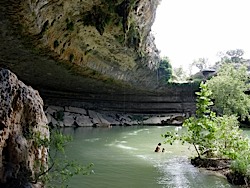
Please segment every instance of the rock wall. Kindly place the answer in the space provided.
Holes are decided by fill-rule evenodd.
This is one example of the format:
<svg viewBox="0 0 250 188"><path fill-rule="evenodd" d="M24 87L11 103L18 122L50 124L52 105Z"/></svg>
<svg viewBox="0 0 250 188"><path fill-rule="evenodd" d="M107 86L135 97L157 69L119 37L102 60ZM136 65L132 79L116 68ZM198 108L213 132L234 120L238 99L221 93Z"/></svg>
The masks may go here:
<svg viewBox="0 0 250 188"><path fill-rule="evenodd" d="M92 1L86 0L14 0L0 0L0 66L11 70L24 82L38 90L47 106L72 106L94 111L114 111L120 113L160 114L165 113L193 113L195 109L195 91L199 88L191 86L177 87L169 85L160 86L156 77L157 73L153 71L158 56L149 30L154 19L154 13L159 1L137 0L130 1L131 5L127 14L122 14L119 7L125 6L127 1L118 0L112 1L96 0ZM94 9L98 4L113 18L103 28L98 28L96 22L87 23L82 21L83 16L95 21L98 15L92 17ZM140 35L131 35L133 26ZM131 40L131 36L140 36L140 41L135 38ZM84 53L81 58L76 58L78 53ZM133 41L139 44L137 48L133 45ZM100 67L107 67L106 72ZM70 56L72 51L76 54ZM130 61L131 57L135 61ZM118 21L118 25L114 24Z"/></svg>
<svg viewBox="0 0 250 188"><path fill-rule="evenodd" d="M43 101L36 90L34 90L18 80L16 76L8 70L4 69L0 69L0 147L0 187L29 187L32 185L28 182L34 178L36 174L40 172L40 168L47 169L48 150L43 146L39 146L36 140L39 139L49 139L49 130L47 124L47 119L43 111Z"/></svg>
<svg viewBox="0 0 250 188"><path fill-rule="evenodd" d="M28 38L32 39L37 49L48 49L45 53L49 53L54 59L63 60L70 64L72 71L82 74L94 76L100 74L118 80L122 80L140 86L143 84L145 86L155 87L157 79L156 69L159 62L159 52L154 43L154 38L150 32L155 16L156 10L159 0L150 1L146 0L96 0L92 1L88 0L26 0L22 1L11 1L10 5L13 23L18 24L18 28L22 34ZM86 72L86 68L91 69Z"/></svg>
<svg viewBox="0 0 250 188"><path fill-rule="evenodd" d="M190 114L178 113L174 113L156 114L158 115L152 114L133 114L127 113L117 112L97 111L74 107L68 106L48 106L45 111L50 127L75 127L73 128L82 127L104 127L121 126L144 125L181 125L187 116L188 118Z"/></svg>
<svg viewBox="0 0 250 188"><path fill-rule="evenodd" d="M102 89L108 89L106 88L96 88L97 91L102 91L99 93L91 93L63 92L48 90L42 90L38 93L43 97L44 101L47 106L70 106L96 111L110 111L112 112L132 114L132 113L139 114L156 114L179 113L187 113L194 114L196 109L195 101L196 99L195 92L198 91L199 87L198 85L193 85L189 84L185 85L184 84L180 86L177 85L175 86L168 85L168 88L167 88L161 92L147 92L145 91L139 92L135 90L133 91L125 89L118 92L103 93Z"/></svg>

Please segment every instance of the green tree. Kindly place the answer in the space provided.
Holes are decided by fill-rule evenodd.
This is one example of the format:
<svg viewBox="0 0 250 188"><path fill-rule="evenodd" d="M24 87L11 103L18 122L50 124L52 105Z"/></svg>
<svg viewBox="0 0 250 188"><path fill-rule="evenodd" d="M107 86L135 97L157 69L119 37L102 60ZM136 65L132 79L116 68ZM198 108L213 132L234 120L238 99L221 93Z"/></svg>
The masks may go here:
<svg viewBox="0 0 250 188"><path fill-rule="evenodd" d="M214 112L210 110L210 106L214 104L213 103L210 98L212 92L208 89L206 84L202 83L200 85L201 92L196 92L197 96L197 102L196 106L197 108L195 117L191 117L186 120L185 121L183 125L183 126L187 128L187 132L185 134L181 135L175 134L171 132L168 132L164 135L163 135L166 139L166 143L170 143L171 144L176 140L180 140L183 144L186 142L194 146L198 156L200 157L209 151L212 151L215 146L214 144L216 127L215 122L214 120L216 116Z"/></svg>
<svg viewBox="0 0 250 188"><path fill-rule="evenodd" d="M47 183L51 188L58 187L68 187L67 182L70 178L76 175L86 175L90 174L90 169L93 165L94 164L90 164L85 166L76 161L69 159L65 153L65 147L72 141L72 137L67 135L65 135L58 129L54 129L52 130L51 131L51 139L49 143L49 146L51 150L49 154L49 163L50 167L48 173L44 176L42 177Z"/></svg>
<svg viewBox="0 0 250 188"><path fill-rule="evenodd" d="M244 136L239 128L239 123L235 115L229 115L217 116L215 112L212 111L210 107L214 104L211 100L212 93L208 88L207 84L201 83L200 87L201 91L196 93L197 95L197 105L196 116L188 118L184 123L183 126L187 128L187 132L185 132L180 135L178 133L168 132L162 135L166 139L165 143L169 143L171 144L176 140L182 141L182 143L188 143L193 145L196 151L199 158L208 158L213 157L225 159L230 159L232 162L230 167L232 176L237 177L242 177L248 185L250 178L250 142L249 138Z"/></svg>
<svg viewBox="0 0 250 188"><path fill-rule="evenodd" d="M76 161L68 159L65 153L65 147L72 141L72 137L63 134L58 128L53 128L55 129L50 129L50 139L44 138L41 139L40 134L34 135L32 137L34 140L34 145L41 146L45 146L50 148L49 155L48 165L49 165L48 169L42 168L43 167L40 161L35 161L37 171L35 175L35 179L31 179L31 183L35 184L38 182L43 182L46 186L51 188L60 187L67 187L67 181L75 175L85 175L90 174L90 169L93 164L88 164L90 165L85 166Z"/></svg>
<svg viewBox="0 0 250 188"><path fill-rule="evenodd" d="M214 99L215 107L216 111L222 114L226 114L228 115L235 114L243 120L247 117L249 117L250 103L250 98L245 92L249 90L250 86L248 83L249 76L248 75L246 66L241 65L237 67L231 64L224 64L219 70L216 76L207 81L208 86L212 93L212 98Z"/></svg>
<svg viewBox="0 0 250 188"><path fill-rule="evenodd" d="M249 140L243 137L240 129L239 128L239 123L236 116L232 115L217 116L216 113L211 110L212 103L211 98L212 93L208 88L207 84L201 83L200 88L200 92L196 92L197 96L197 101L196 106L197 108L195 117L191 117L184 121L183 126L187 128L187 132L181 135L176 133L168 132L164 135L163 135L166 139L166 143L172 144L174 140L179 140L183 143L187 142L192 145L193 145L199 157L205 156L206 157L217 157L233 159L233 160L238 158L242 155L241 151L247 151L249 147Z"/></svg>
<svg viewBox="0 0 250 188"><path fill-rule="evenodd" d="M181 82L182 81L186 81L187 80L187 76L184 70L183 71L183 67L179 67L177 68L173 68L173 73L172 78L173 76L173 81Z"/></svg>
<svg viewBox="0 0 250 188"><path fill-rule="evenodd" d="M196 93L198 96L197 100L197 104L196 117L192 117L188 119L184 122L184 127L187 127L188 131L188 132L187 136L184 136L184 140L193 145L195 148L199 157L205 152L209 150L212 150L214 137L215 127L214 123L215 113L210 110L210 106L214 104L213 103L210 98L211 94L211 93L210 89L209 91L206 84L201 83L200 87L202 91ZM198 149L197 147L198 144Z"/></svg>
<svg viewBox="0 0 250 188"><path fill-rule="evenodd" d="M244 152L249 150L249 140L248 138L243 136L242 132L243 131L239 129L239 125L238 118L234 115L225 115L221 116L217 116L215 120L215 121L217 128L215 135L215 138L214 143L216 146L216 153L217 157L221 157L221 158L225 157L234 160L239 158Z"/></svg>
<svg viewBox="0 0 250 188"><path fill-rule="evenodd" d="M193 61L193 64L192 62L191 67L196 67L200 70L198 71L201 71L209 66L208 63L208 59L206 58L200 58L198 59Z"/></svg>
<svg viewBox="0 0 250 188"><path fill-rule="evenodd" d="M243 60L242 56L244 55L244 51L241 49L237 49L235 50L229 50L225 53L230 57L231 62L236 63L241 63L242 58Z"/></svg>
<svg viewBox="0 0 250 188"><path fill-rule="evenodd" d="M216 62L214 66L215 69L217 69L224 64L236 64L243 63L244 61L243 57L244 53L245 52L241 49L238 49L234 50L229 50L225 52L218 52L217 56L218 55L220 59L220 61Z"/></svg>
<svg viewBox="0 0 250 188"><path fill-rule="evenodd" d="M170 61L168 57L163 57L165 58L162 58L159 64L158 73L158 77L160 82L165 83L169 82L169 81L172 77L172 67L170 63Z"/></svg>

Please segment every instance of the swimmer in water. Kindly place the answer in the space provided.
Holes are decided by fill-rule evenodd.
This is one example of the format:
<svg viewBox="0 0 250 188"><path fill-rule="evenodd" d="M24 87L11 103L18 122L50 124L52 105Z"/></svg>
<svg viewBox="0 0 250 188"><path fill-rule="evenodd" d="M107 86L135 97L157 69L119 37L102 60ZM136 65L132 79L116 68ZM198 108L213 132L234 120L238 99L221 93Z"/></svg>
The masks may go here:
<svg viewBox="0 0 250 188"><path fill-rule="evenodd" d="M160 149L161 143L159 143L156 148L155 151L156 152L160 152L161 148Z"/></svg>

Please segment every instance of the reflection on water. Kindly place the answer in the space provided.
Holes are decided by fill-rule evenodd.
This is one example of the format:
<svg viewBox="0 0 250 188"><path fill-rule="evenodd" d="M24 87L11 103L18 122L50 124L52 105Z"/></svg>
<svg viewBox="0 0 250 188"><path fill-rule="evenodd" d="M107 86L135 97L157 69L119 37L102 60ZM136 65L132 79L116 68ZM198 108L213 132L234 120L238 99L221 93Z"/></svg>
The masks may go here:
<svg viewBox="0 0 250 188"><path fill-rule="evenodd" d="M94 163L93 171L96 173L94 174L82 177L74 177L70 183L70 187L75 188L85 187L92 188L129 188L127 187L135 188L139 187L148 188L228 188L232 186L223 178L194 167L190 164L188 158L193 154L193 150L187 145L176 144L172 146L166 145L162 145L167 151L163 153L155 153L154 149L159 142L163 143L163 139L160 135L167 131L177 129L180 131L185 131L177 127L158 127L124 127L102 128L81 128L74 130L70 128L65 129L65 133L73 135L74 139L73 143L67 148L67 153L69 157L80 161L84 164Z"/></svg>

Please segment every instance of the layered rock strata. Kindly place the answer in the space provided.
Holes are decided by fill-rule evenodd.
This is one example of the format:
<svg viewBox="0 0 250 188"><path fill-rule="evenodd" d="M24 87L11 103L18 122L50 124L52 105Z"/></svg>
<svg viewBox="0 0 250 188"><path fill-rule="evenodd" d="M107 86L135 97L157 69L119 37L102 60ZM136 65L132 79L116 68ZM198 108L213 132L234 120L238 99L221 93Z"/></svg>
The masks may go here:
<svg viewBox="0 0 250 188"><path fill-rule="evenodd" d="M23 82L19 81L15 75L6 69L0 69L0 102L1 100L0 109L0 187L31 187L30 181L35 180L35 176L41 172L41 169L46 169L47 167L48 149L42 145L38 144L38 140L49 139L49 130L47 124L47 119L43 110L43 101L36 90L34 90L30 87L26 86Z"/></svg>
<svg viewBox="0 0 250 188"><path fill-rule="evenodd" d="M49 124L52 128L53 126L60 127L102 127L121 126L144 125L181 125L185 119L189 114L178 113L156 114L158 115L152 114L134 114L113 112L101 111L97 111L74 107L68 106L60 107L62 106L48 106L45 111Z"/></svg>
<svg viewBox="0 0 250 188"><path fill-rule="evenodd" d="M26 0L22 1L11 1L10 5L11 17L14 23L19 25L20 33L28 38L32 39L36 48L42 50L47 49L53 59L66 61L69 65L72 71L89 76L94 76L98 75L99 79L104 76L102 79L107 80L108 78L124 81L134 85L141 86L141 85L154 87L157 80L156 70L159 62L159 52L154 43L154 38L150 32L155 16L156 10L159 0L150 1L146 0L113 0L115 1L99 0L92 1L86 0Z"/></svg>
<svg viewBox="0 0 250 188"><path fill-rule="evenodd" d="M93 1L74 1L67 0L51 1L37 1L19 0L15 1L1 0L0 5L0 67L4 67L10 69L23 81L39 91L46 105L65 106L73 106L87 109L98 110L104 110L135 113L163 113L195 111L195 97L194 92L196 89L191 87L175 88L169 88L172 86L160 87L154 67L158 57L154 47L154 43L150 42L150 27L154 18L154 12L159 1L148 1L142 0L130 1L131 5L128 20L121 16L116 11L110 12L112 18L109 23L104 28L102 35L98 31L95 22L87 26L82 22L74 22L84 15L93 19L90 13L93 7L104 6L101 8L106 10L109 5L117 10L120 4L127 1L117 0L112 2L99 0ZM136 50L126 42L119 43L114 36L121 31L120 36L124 36L124 41L134 41L125 36L129 34L129 30L122 30L126 23L136 23L136 28L144 39L140 41L140 47ZM85 51L83 47L82 53L96 45L98 48L86 53L82 61L77 60L78 55L70 56L71 52L78 54L78 49L77 45L84 45L86 42L89 46ZM151 57L151 60L136 58L132 66L128 68L129 61L126 59L132 59L139 54L146 54ZM147 52L143 53L139 53L144 48L156 55L151 56ZM119 57L124 51L124 57L119 58L119 63L111 59ZM124 21L117 25L114 24L115 19ZM107 67L104 72L103 66ZM87 31L91 30L89 36ZM78 14L80 10L83 14ZM80 31L84 31L82 36ZM108 41L108 36L112 39ZM115 53L116 49L120 53ZM106 61L107 56L110 60ZM77 15L71 18L73 14Z"/></svg>
<svg viewBox="0 0 250 188"><path fill-rule="evenodd" d="M158 55L150 38L150 29L158 1L135 0L127 1L121 0L109 1L97 0L93 1L79 0L58 0L37 0L33 1L25 0L0 0L0 66L10 69L23 81L39 91L46 105L65 106L73 106L87 109L113 111L129 113L152 113L156 114L178 112L178 113L195 111L195 97L194 92L199 88L187 87L172 87L168 85L160 87L154 68L157 64ZM90 14L99 7L104 10L114 7L116 11L106 11L112 18L104 28L103 32L94 21L90 23L76 21L84 16L93 20L98 19L98 14ZM141 38L139 48L134 49L129 36L133 29L139 32ZM121 6L130 6L127 18L118 14ZM78 49L83 49L83 59L78 58ZM134 62L127 60L142 55L146 58L135 58ZM124 41L119 42L117 35L118 33ZM87 49L78 46L89 44ZM115 20L120 20L120 24L114 25ZM127 24L130 29L122 29ZM119 62L113 59L119 56ZM70 56L73 52L77 54ZM96 50L89 50L96 47ZM104 65L107 69L102 68ZM107 56L110 60L106 60Z"/></svg>
<svg viewBox="0 0 250 188"><path fill-rule="evenodd" d="M112 92L106 93L102 92L102 88L96 88L96 92L86 92L82 93L72 92L63 92L48 90L42 90L38 93L43 97L44 101L47 106L72 106L85 109L96 111L111 111L120 113L151 114L185 113L194 114L196 109L195 102L195 93L198 89L198 85L194 86L190 85L184 85L179 86L172 86L170 85L161 92L151 92L143 91L139 92L135 90L133 91L121 88L120 92Z"/></svg>

